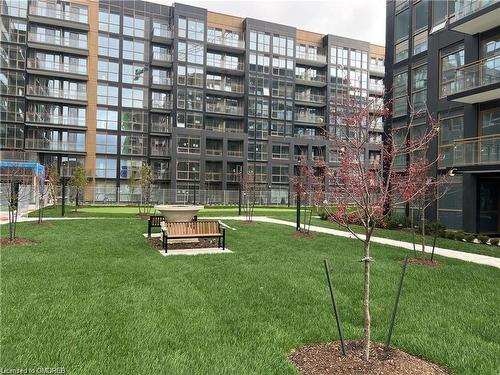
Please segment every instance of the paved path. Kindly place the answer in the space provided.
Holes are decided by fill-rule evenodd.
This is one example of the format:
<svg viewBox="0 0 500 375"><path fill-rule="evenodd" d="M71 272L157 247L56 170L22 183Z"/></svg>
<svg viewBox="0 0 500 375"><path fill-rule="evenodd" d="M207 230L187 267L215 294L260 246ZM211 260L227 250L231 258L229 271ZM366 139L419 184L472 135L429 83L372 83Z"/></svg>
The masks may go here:
<svg viewBox="0 0 500 375"><path fill-rule="evenodd" d="M500 269L500 258L493 257L477 254L464 252L436 247L435 254L446 257L489 266L495 267ZM376 243L398 247L413 251L413 245L412 243L379 237L372 237L372 241ZM310 230L315 232L328 234L348 238L355 238L351 233L339 230L311 225ZM276 219L263 216L254 216L252 220L260 222L291 226L295 227L296 223L284 220ZM44 221L61 220L76 220L123 219L128 218L89 217L82 218L68 217L62 218L44 218ZM225 216L223 217L203 217L203 219L222 220L229 220L246 221L246 216ZM19 222L25 221L30 222L37 221L37 218L29 217L19 218ZM425 252L429 254L432 250L432 246L425 246ZM361 238L365 236L360 235Z"/></svg>
<svg viewBox="0 0 500 375"><path fill-rule="evenodd" d="M492 266L500 269L500 258L497 258L483 255L435 247L435 254L446 257L484 265ZM372 237L372 242L387 245L398 247L413 251L413 244L408 242L379 237ZM349 238L355 238L351 233L339 230L311 225L310 230L315 232L322 233ZM297 223L288 221L261 216L253 216L254 221L277 224L295 227ZM242 216L236 217L214 217L209 219L222 220L246 220L246 217ZM430 253L432 250L432 246L425 246L425 253ZM363 239L365 235L358 235ZM421 244L419 248L421 252Z"/></svg>

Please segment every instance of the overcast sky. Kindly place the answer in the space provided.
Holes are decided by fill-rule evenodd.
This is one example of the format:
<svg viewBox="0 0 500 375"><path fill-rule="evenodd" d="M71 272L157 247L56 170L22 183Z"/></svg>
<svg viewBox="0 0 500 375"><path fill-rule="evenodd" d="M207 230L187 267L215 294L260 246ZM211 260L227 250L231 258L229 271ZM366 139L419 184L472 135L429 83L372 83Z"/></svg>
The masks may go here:
<svg viewBox="0 0 500 375"><path fill-rule="evenodd" d="M224 1L218 0L206 0L202 1L194 0L175 1L165 0L152 0L152 1L169 5L176 2L202 7L212 11L243 17L250 17L278 23L325 34L333 34L368 41L375 44L385 45L385 0L325 0L321 1L311 0L228 0Z"/></svg>

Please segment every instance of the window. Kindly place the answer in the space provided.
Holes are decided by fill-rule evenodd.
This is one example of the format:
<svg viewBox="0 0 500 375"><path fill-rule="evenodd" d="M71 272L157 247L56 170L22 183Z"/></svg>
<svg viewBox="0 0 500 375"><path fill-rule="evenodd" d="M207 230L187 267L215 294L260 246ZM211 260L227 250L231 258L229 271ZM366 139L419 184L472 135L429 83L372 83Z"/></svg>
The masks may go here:
<svg viewBox="0 0 500 375"><path fill-rule="evenodd" d="M203 115L198 113L191 112L187 112L185 118L185 126L186 128L197 129L202 129L203 127Z"/></svg>
<svg viewBox="0 0 500 375"><path fill-rule="evenodd" d="M167 62L171 61L171 52L168 48L156 45L153 45L153 60L155 60Z"/></svg>
<svg viewBox="0 0 500 375"><path fill-rule="evenodd" d="M116 154L118 149L118 136L115 134L110 134L102 132L96 132L96 153L112 154Z"/></svg>
<svg viewBox="0 0 500 375"><path fill-rule="evenodd" d="M131 60L144 61L144 43L142 42L137 41L123 40L123 58Z"/></svg>
<svg viewBox="0 0 500 375"><path fill-rule="evenodd" d="M187 46L188 50L187 55L187 61L190 63L198 64L203 65L204 63L204 46L201 44L188 42Z"/></svg>
<svg viewBox="0 0 500 375"><path fill-rule="evenodd" d="M8 42L24 44L26 42L27 30L27 25L25 21L18 20L6 18L2 20L3 25L1 32L1 42Z"/></svg>
<svg viewBox="0 0 500 375"><path fill-rule="evenodd" d="M266 52L270 52L270 42L271 38L269 34L262 32L250 31L250 49L256 51Z"/></svg>
<svg viewBox="0 0 500 375"><path fill-rule="evenodd" d="M26 0L15 0L11 1L3 2L1 9L3 15L24 18L26 18L28 6L28 1Z"/></svg>
<svg viewBox="0 0 500 375"><path fill-rule="evenodd" d="M272 147L272 158L275 159L279 159L288 160L290 156L290 149L289 145L281 144L274 144Z"/></svg>
<svg viewBox="0 0 500 375"><path fill-rule="evenodd" d="M273 166L272 169L272 183L288 183L289 181L289 167L287 166Z"/></svg>
<svg viewBox="0 0 500 375"><path fill-rule="evenodd" d="M200 177L200 162L194 161L177 161L177 177L176 175L177 180L182 180L199 181Z"/></svg>
<svg viewBox="0 0 500 375"><path fill-rule="evenodd" d="M10 71L4 70L0 72L0 94L4 95L8 95L23 96L25 92L25 76L24 72Z"/></svg>
<svg viewBox="0 0 500 375"><path fill-rule="evenodd" d="M185 17L179 17L178 20L178 36L184 38L186 37L187 22Z"/></svg>
<svg viewBox="0 0 500 375"><path fill-rule="evenodd" d="M428 24L428 16L429 4L428 0L421 0L414 5L413 16L414 20L413 23L413 27L414 33L427 28Z"/></svg>
<svg viewBox="0 0 500 375"><path fill-rule="evenodd" d="M274 35L273 38L273 54L276 54L285 56L287 51L287 38L278 35Z"/></svg>
<svg viewBox="0 0 500 375"><path fill-rule="evenodd" d="M141 17L136 15L136 17L125 15L123 17L123 34L129 36L135 37L139 37L143 38L144 36L145 21Z"/></svg>
<svg viewBox="0 0 500 375"><path fill-rule="evenodd" d="M431 32L437 31L444 27L447 20L453 17L455 13L455 0L443 0L439 1L432 1L433 17L433 29Z"/></svg>
<svg viewBox="0 0 500 375"><path fill-rule="evenodd" d="M1 122L0 127L0 146L3 148L11 148L22 149L24 146L24 130L22 125L16 124L10 124Z"/></svg>
<svg viewBox="0 0 500 375"><path fill-rule="evenodd" d="M449 180L447 184L441 187L443 193L439 193L440 198L438 200L438 218L439 222L445 224L447 228L456 229L462 229L463 221L462 217L463 197L463 189L462 176L455 176Z"/></svg>
<svg viewBox="0 0 500 375"><path fill-rule="evenodd" d="M144 84L144 75L145 69L143 65L139 64L122 64L122 82L124 83L142 85Z"/></svg>
<svg viewBox="0 0 500 375"><path fill-rule="evenodd" d="M429 31L425 30L424 31L420 33L415 35L413 39L413 55L416 55L422 52L427 51L428 47L428 32Z"/></svg>
<svg viewBox="0 0 500 375"><path fill-rule="evenodd" d="M464 119L463 115L457 115L451 116L440 116L439 121L439 155L440 153L439 167L453 167L454 155L456 155L460 158L463 153L463 146L455 147L454 142L456 140L464 139Z"/></svg>
<svg viewBox="0 0 500 375"><path fill-rule="evenodd" d="M2 59L2 68L8 68L15 69L24 70L26 65L26 51L24 47L19 46L0 43L0 55Z"/></svg>
<svg viewBox="0 0 500 375"><path fill-rule="evenodd" d="M452 93L459 90L458 83L459 83L456 79L456 69L464 65L464 51L463 46L459 46L454 52L442 55L441 62L440 98L443 98Z"/></svg>
<svg viewBox="0 0 500 375"><path fill-rule="evenodd" d="M147 151L147 136L138 134L125 134L127 135L122 134L120 138L121 144L121 155L146 155Z"/></svg>
<svg viewBox="0 0 500 375"><path fill-rule="evenodd" d="M276 120L272 121L271 122L271 128L270 126L272 136L292 136L292 124L290 123L286 123L279 121L274 121Z"/></svg>
<svg viewBox="0 0 500 375"><path fill-rule="evenodd" d="M259 141L255 143L253 142L249 142L248 145L248 160L267 161L268 157L268 145L267 141L259 142ZM267 176L267 170L264 168L262 173L266 174Z"/></svg>
<svg viewBox="0 0 500 375"><path fill-rule="evenodd" d="M118 106L118 87L110 86L106 84L98 84L97 91L97 103L100 104L107 105Z"/></svg>
<svg viewBox="0 0 500 375"><path fill-rule="evenodd" d="M479 134L482 136L496 135L500 135L500 108L493 108L495 109L485 110L480 112L480 125ZM496 142L498 143L498 139Z"/></svg>
<svg viewBox="0 0 500 375"><path fill-rule="evenodd" d="M269 99L265 97L249 97L248 102L248 115L250 116L261 117L266 117L266 119L269 115Z"/></svg>
<svg viewBox="0 0 500 375"><path fill-rule="evenodd" d="M120 42L118 38L113 38L105 36L99 35L98 40L98 51L99 55L117 58L119 57L120 47Z"/></svg>
<svg viewBox="0 0 500 375"><path fill-rule="evenodd" d="M398 62L407 58L408 58L408 47L409 25L410 21L409 14L409 9L407 9L396 15L394 34L395 46L395 51L394 62Z"/></svg>
<svg viewBox="0 0 500 375"><path fill-rule="evenodd" d="M187 85L192 86L199 87L203 87L203 83L204 69L200 67L187 66Z"/></svg>
<svg viewBox="0 0 500 375"><path fill-rule="evenodd" d="M251 53L249 57L249 69L251 72L255 72L268 74L270 70L270 60L269 56L264 55L260 54L253 54Z"/></svg>
<svg viewBox="0 0 500 375"><path fill-rule="evenodd" d="M265 77L259 76L250 76L249 79L249 94L255 95L259 95L268 96L269 94L269 79Z"/></svg>
<svg viewBox="0 0 500 375"><path fill-rule="evenodd" d="M151 97L152 95L152 100L151 102L152 108L165 109L171 109L172 105L170 95L164 92L157 92L153 91ZM179 93L180 89L178 92L178 99L179 97Z"/></svg>
<svg viewBox="0 0 500 375"><path fill-rule="evenodd" d="M172 84L170 74L168 70L162 69L158 69L154 68L151 72L152 76L152 84L159 85L170 85Z"/></svg>
<svg viewBox="0 0 500 375"><path fill-rule="evenodd" d="M118 122L118 113L116 110L112 110L105 108L97 108L97 129L117 130Z"/></svg>
<svg viewBox="0 0 500 375"><path fill-rule="evenodd" d="M182 61L185 62L186 60L186 43L184 42L178 42L178 49L177 47L178 55L178 61Z"/></svg>
<svg viewBox="0 0 500 375"><path fill-rule="evenodd" d="M204 41L204 22L200 20L192 19L188 19L188 39L196 40L200 41Z"/></svg>
<svg viewBox="0 0 500 375"><path fill-rule="evenodd" d="M248 135L249 139L266 139L268 138L269 128L269 124L267 120L257 119L250 119L252 118L248 119Z"/></svg>
<svg viewBox="0 0 500 375"><path fill-rule="evenodd" d="M140 170L144 162L140 159L123 159L123 157L120 161L120 178L123 179L135 178L139 179L140 177Z"/></svg>
<svg viewBox="0 0 500 375"><path fill-rule="evenodd" d="M171 26L165 21L161 20L154 20L153 23L153 34L154 36L158 36L164 38L171 38L172 36Z"/></svg>
<svg viewBox="0 0 500 375"><path fill-rule="evenodd" d="M177 153L196 154L200 154L200 146L201 142L199 137L179 137L177 141Z"/></svg>
<svg viewBox="0 0 500 375"><path fill-rule="evenodd" d="M187 89L187 94L186 109L190 110L194 110L201 111L203 108L203 91L201 90Z"/></svg>
<svg viewBox="0 0 500 375"><path fill-rule="evenodd" d="M101 31L118 34L120 33L120 15L110 12L111 11L101 9L99 12L99 31Z"/></svg>
<svg viewBox="0 0 500 375"><path fill-rule="evenodd" d="M412 74L412 102L414 111L418 112L426 108L427 90L427 63L422 64L421 62L416 64L413 69Z"/></svg>
<svg viewBox="0 0 500 375"><path fill-rule="evenodd" d="M103 59L99 59L98 64L98 79L101 80L107 81L118 82L118 71L119 67L118 63Z"/></svg>
<svg viewBox="0 0 500 375"><path fill-rule="evenodd" d="M97 158L96 159L96 164L95 177L98 178L116 178L117 161L116 158L103 158L99 157Z"/></svg>
<svg viewBox="0 0 500 375"><path fill-rule="evenodd" d="M405 115L407 114L407 78L408 80L407 72L402 72L394 76L394 82L393 93L394 101L393 116L395 117Z"/></svg>
<svg viewBox="0 0 500 375"><path fill-rule="evenodd" d="M1 122L24 122L24 118L25 102L23 98L0 97L0 118Z"/></svg>

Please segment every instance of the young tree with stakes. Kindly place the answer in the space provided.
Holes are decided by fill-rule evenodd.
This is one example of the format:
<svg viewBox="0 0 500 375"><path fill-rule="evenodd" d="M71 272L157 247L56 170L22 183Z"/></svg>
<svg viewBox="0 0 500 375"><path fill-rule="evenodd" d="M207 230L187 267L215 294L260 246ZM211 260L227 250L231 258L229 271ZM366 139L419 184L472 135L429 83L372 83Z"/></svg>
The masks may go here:
<svg viewBox="0 0 500 375"><path fill-rule="evenodd" d="M428 115L427 111L417 114L421 117L426 116L428 121L424 132L417 139L410 139L410 129L415 125L411 123L404 129L385 132L384 143L380 146L382 157L379 163L365 164L365 153L368 145L373 143L370 138L370 133L376 126L376 116L388 117L388 109L383 106L373 111L374 103L363 106L353 102L345 106L350 109L337 115L334 122L343 130L328 134L328 138L339 156L340 161L337 166L331 167L326 163L321 161L316 163L318 167L322 167L326 178L330 181L325 193L317 193L315 199L323 204L329 219L344 228L363 243L364 256L361 260L364 265L363 307L364 311L364 359L369 360L371 333L370 297L370 267L373 260L370 253L370 246L374 230L389 218L394 207L406 204L416 199L435 184L435 178L430 177L438 160L427 160L429 147L436 137L438 129L437 125ZM399 166L395 161L411 159L412 163ZM354 228L359 225L364 229L362 235ZM430 178L419 178L423 175Z"/></svg>
<svg viewBox="0 0 500 375"><path fill-rule="evenodd" d="M75 189L76 193L75 199L76 201L75 207L75 211L77 211L79 204L79 198L84 189L88 182L87 178L87 174L83 166L78 165L74 171L69 181L70 186Z"/></svg>

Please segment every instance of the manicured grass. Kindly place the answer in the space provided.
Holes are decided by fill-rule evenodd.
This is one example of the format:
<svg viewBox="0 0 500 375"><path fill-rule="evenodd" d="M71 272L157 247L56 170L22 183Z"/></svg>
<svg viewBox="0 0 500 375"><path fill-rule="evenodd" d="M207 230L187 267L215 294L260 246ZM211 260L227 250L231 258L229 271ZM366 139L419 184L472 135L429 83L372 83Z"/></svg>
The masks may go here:
<svg viewBox="0 0 500 375"><path fill-rule="evenodd" d="M110 206L87 206L80 208L75 212L72 206L68 206L66 210L66 217L137 217L138 207ZM480 244L474 244L456 241L443 238L438 238L436 242L437 247L479 254L496 257L500 257L500 247ZM295 208L277 207L279 208L264 208L256 207L254 211L254 216L266 216L295 222L296 218ZM398 230L376 229L375 236L408 242L412 242L413 238L411 233L405 232ZM228 207L218 208L214 207L205 209L200 212L200 217L227 216L236 216L238 212L237 207ZM336 224L316 218L312 218L311 223L313 225L341 230L344 230ZM50 208L46 208L44 212L45 217L60 217L61 210L59 206L57 209ZM426 236L426 245L432 245L432 236ZM421 242L420 236L416 236L417 251ZM362 232L362 228L354 226L356 231ZM37 212L32 212L30 216L37 217ZM153 208L151 213L156 214Z"/></svg>
<svg viewBox="0 0 500 375"><path fill-rule="evenodd" d="M53 221L42 226L26 223L19 224L19 235L38 242L28 246L5 247L1 249L1 297L2 315L0 356L2 367L63 366L70 374L187 374L210 373L243 374L282 374L297 373L287 359L288 352L302 344L337 340L322 263L324 258L330 259L345 335L350 339L362 337L362 271L360 242L317 233L313 239L292 238L293 228L259 223L252 225L228 221L237 231L229 230L227 243L233 254L186 257L163 257L151 248L141 234L147 229L144 221L126 218L114 220ZM498 290L499 269L437 257L444 265L438 268L411 266L406 277L393 343L401 349L448 367L456 374L497 374L500 369L500 322L496 319L500 298ZM384 341L404 251L374 244L372 250L374 259L372 278L372 320L374 341Z"/></svg>

